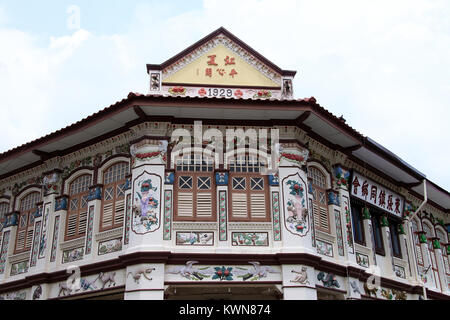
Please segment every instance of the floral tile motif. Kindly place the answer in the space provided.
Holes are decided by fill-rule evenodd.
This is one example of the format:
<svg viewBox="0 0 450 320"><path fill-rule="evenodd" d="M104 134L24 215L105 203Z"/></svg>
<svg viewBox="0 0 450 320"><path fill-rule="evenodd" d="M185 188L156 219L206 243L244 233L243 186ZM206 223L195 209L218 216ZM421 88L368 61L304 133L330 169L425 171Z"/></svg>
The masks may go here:
<svg viewBox="0 0 450 320"><path fill-rule="evenodd" d="M274 267L262 265L258 262L248 262L254 266L197 266L195 261L188 261L186 265L169 267L165 273L170 274L178 275L186 279L196 281L242 281L252 281L267 280L267 278L275 276L275 274L281 274L281 270L277 269L280 267Z"/></svg>
<svg viewBox="0 0 450 320"><path fill-rule="evenodd" d="M13 276L20 274L22 274L28 272L29 267L29 263L27 259L26 261L22 261L11 265L11 271L10 275Z"/></svg>
<svg viewBox="0 0 450 320"><path fill-rule="evenodd" d="M404 268L400 266L396 265L394 265L394 273L395 273L397 277L401 278L406 279L406 273Z"/></svg>
<svg viewBox="0 0 450 320"><path fill-rule="evenodd" d="M163 239L166 240L171 240L171 231L172 219L171 221L172 215L172 190L166 190L164 193L165 204L164 207L164 213L163 234Z"/></svg>
<svg viewBox="0 0 450 320"><path fill-rule="evenodd" d="M356 252L356 261L358 265L368 268L369 266L369 257L366 255L362 254L358 252Z"/></svg>
<svg viewBox="0 0 450 320"><path fill-rule="evenodd" d="M126 198L126 209L125 220L124 239L124 243L126 246L129 242L130 231L131 223L131 194L128 194Z"/></svg>
<svg viewBox="0 0 450 320"><path fill-rule="evenodd" d="M349 250L349 253L353 254L354 252L353 234L351 216L349 201L347 196L342 196L343 201L343 206L345 211L346 227L346 234L347 242Z"/></svg>
<svg viewBox="0 0 450 320"><path fill-rule="evenodd" d="M57 216L55 219L54 231L53 235L52 244L50 261L53 262L56 260L56 253L57 245L59 230L60 220L60 216Z"/></svg>
<svg viewBox="0 0 450 320"><path fill-rule="evenodd" d="M289 176L284 179L282 184L283 188L285 208L285 218L284 218L286 227L290 232L301 237L306 236L311 228L309 216L307 208L305 190L306 192L306 185L298 173Z"/></svg>
<svg viewBox="0 0 450 320"><path fill-rule="evenodd" d="M316 243L317 251L319 254L331 257L333 257L333 248L332 244L329 243L321 240L320 239L316 239Z"/></svg>
<svg viewBox="0 0 450 320"><path fill-rule="evenodd" d="M67 250L63 252L62 261L63 264L66 263L77 261L83 259L84 255L84 249L85 248L82 247L78 248Z"/></svg>
<svg viewBox="0 0 450 320"><path fill-rule="evenodd" d="M134 189L133 211L131 228L137 234L144 234L155 231L160 227L161 209L161 177L157 175L145 172L134 181Z"/></svg>
<svg viewBox="0 0 450 320"><path fill-rule="evenodd" d="M93 234L94 216L94 206L90 206L89 208L88 219L87 231L86 238L86 254L90 254L91 253L92 243Z"/></svg>
<svg viewBox="0 0 450 320"><path fill-rule="evenodd" d="M10 236L10 231L8 230L3 234L3 238L2 243L0 254L0 274L3 274L5 270L5 265L7 254L9 244Z"/></svg>
<svg viewBox="0 0 450 320"><path fill-rule="evenodd" d="M226 191L220 191L219 194L219 240L222 241L226 241L227 239L227 220L226 195Z"/></svg>
<svg viewBox="0 0 450 320"><path fill-rule="evenodd" d="M266 232L233 232L232 235L232 245L235 246L268 246L269 244L268 237L268 233Z"/></svg>
<svg viewBox="0 0 450 320"><path fill-rule="evenodd" d="M273 223L274 241L281 241L281 233L280 214L279 193L280 192L272 192L272 203L273 219Z"/></svg>
<svg viewBox="0 0 450 320"><path fill-rule="evenodd" d="M114 239L102 242L99 243L98 252L98 256L120 251L122 250L122 238L116 238L118 239Z"/></svg>
<svg viewBox="0 0 450 320"><path fill-rule="evenodd" d="M344 256L344 247L342 231L341 217L340 212L339 210L335 210L335 217L336 233L338 249L338 253L340 256Z"/></svg>
<svg viewBox="0 0 450 320"><path fill-rule="evenodd" d="M38 252L39 242L41 230L41 226L42 222L41 221L37 221L35 225L35 232L33 242L31 259L30 266L34 266L36 265Z"/></svg>
<svg viewBox="0 0 450 320"><path fill-rule="evenodd" d="M38 259L43 259L45 256L45 249L47 248L48 234L48 226L50 214L50 209L49 205L45 205L44 210L44 214L42 232L40 240L39 245Z"/></svg>
<svg viewBox="0 0 450 320"><path fill-rule="evenodd" d="M176 245L180 245L201 246L210 246L214 245L214 232L177 232L176 235Z"/></svg>

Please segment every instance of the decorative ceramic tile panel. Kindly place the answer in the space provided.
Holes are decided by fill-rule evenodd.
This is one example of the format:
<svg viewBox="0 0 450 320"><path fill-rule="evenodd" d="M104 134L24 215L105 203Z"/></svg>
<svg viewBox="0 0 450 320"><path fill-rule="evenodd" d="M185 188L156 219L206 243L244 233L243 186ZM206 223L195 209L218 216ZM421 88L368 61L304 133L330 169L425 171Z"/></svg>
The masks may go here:
<svg viewBox="0 0 450 320"><path fill-rule="evenodd" d="M124 243L125 245L129 243L130 230L131 224L131 194L128 194L126 198L126 212L125 219L124 238Z"/></svg>
<svg viewBox="0 0 450 320"><path fill-rule="evenodd" d="M94 206L90 206L89 208L88 221L86 239L86 254L90 254L91 253L92 245L93 232L94 220Z"/></svg>
<svg viewBox="0 0 450 320"><path fill-rule="evenodd" d="M11 270L10 275L13 276L21 274L28 272L29 267L29 263L28 260L26 261L22 261L11 265Z"/></svg>
<svg viewBox="0 0 450 320"><path fill-rule="evenodd" d="M320 254L325 255L331 257L333 257L333 248L332 244L319 239L316 239L317 252Z"/></svg>
<svg viewBox="0 0 450 320"><path fill-rule="evenodd" d="M272 192L272 201L273 221L273 225L274 241L281 241L281 233L280 214L279 193L280 192Z"/></svg>
<svg viewBox="0 0 450 320"><path fill-rule="evenodd" d="M336 234L337 239L338 253L340 256L344 256L344 245L343 241L342 228L340 211L338 210L334 210L335 214Z"/></svg>
<svg viewBox="0 0 450 320"><path fill-rule="evenodd" d="M266 232L233 232L232 235L232 245L235 246L268 246L269 244L268 237L268 233Z"/></svg>
<svg viewBox="0 0 450 320"><path fill-rule="evenodd" d="M98 252L98 256L103 255L119 251L123 250L122 249L122 239L120 238L116 238L118 239L114 239L102 242L99 243Z"/></svg>
<svg viewBox="0 0 450 320"><path fill-rule="evenodd" d="M171 236L172 214L172 190L166 190L164 193L165 204L164 207L164 213L163 234L163 239L166 240L171 240Z"/></svg>
<svg viewBox="0 0 450 320"><path fill-rule="evenodd" d="M219 194L219 240L222 241L226 241L227 239L227 218L226 191L220 191Z"/></svg>
<svg viewBox="0 0 450 320"><path fill-rule="evenodd" d="M51 256L50 261L53 262L56 260L56 253L58 237L59 232L60 216L56 216L58 217L55 217L55 222L53 235L51 252Z"/></svg>
<svg viewBox="0 0 450 320"><path fill-rule="evenodd" d="M367 255L356 252L356 261L358 265L368 268L369 266L369 257Z"/></svg>
<svg viewBox="0 0 450 320"><path fill-rule="evenodd" d="M45 256L45 249L47 248L48 236L48 225L50 217L50 204L52 203L49 203L45 205L44 210L43 224L41 236L39 243L39 246L38 259L43 259Z"/></svg>
<svg viewBox="0 0 450 320"><path fill-rule="evenodd" d="M214 245L214 232L177 232L176 235L176 245L201 246L210 246Z"/></svg>
<svg viewBox="0 0 450 320"><path fill-rule="evenodd" d="M41 229L41 225L42 223L41 221L37 221L35 225L35 231L32 249L32 252L30 266L34 266L36 265L38 252Z"/></svg>
<svg viewBox="0 0 450 320"><path fill-rule="evenodd" d="M6 260L10 237L10 232L9 230L5 232L4 232L3 236L2 245L0 253L0 274L3 274L5 270L5 264Z"/></svg>
<svg viewBox="0 0 450 320"><path fill-rule="evenodd" d="M63 264L66 263L77 261L83 259L84 255L84 249L85 248L82 247L78 248L67 250L63 252L62 261Z"/></svg>
<svg viewBox="0 0 450 320"><path fill-rule="evenodd" d="M349 253L353 254L354 252L353 234L350 207L349 200L347 196L342 196L343 202L343 206L345 211L346 227L346 237L349 250Z"/></svg>

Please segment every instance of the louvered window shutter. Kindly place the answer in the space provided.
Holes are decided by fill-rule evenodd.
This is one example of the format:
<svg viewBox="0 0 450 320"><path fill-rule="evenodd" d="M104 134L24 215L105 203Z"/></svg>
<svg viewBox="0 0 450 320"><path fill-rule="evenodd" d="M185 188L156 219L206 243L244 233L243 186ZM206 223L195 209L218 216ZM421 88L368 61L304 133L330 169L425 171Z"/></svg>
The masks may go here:
<svg viewBox="0 0 450 320"><path fill-rule="evenodd" d="M178 207L178 211L177 212L179 217L193 217L193 193L191 192L179 192L178 195L178 199L177 203Z"/></svg>
<svg viewBox="0 0 450 320"><path fill-rule="evenodd" d="M113 218L113 203L111 202L103 205L102 225L103 228L111 227L112 226Z"/></svg>
<svg viewBox="0 0 450 320"><path fill-rule="evenodd" d="M76 235L77 233L77 219L78 217L76 213L74 214L69 214L68 216L67 229L66 236L68 237L72 237Z"/></svg>
<svg viewBox="0 0 450 320"><path fill-rule="evenodd" d="M16 251L21 250L23 250L25 247L26 234L26 230L22 230L18 231L18 232L16 248Z"/></svg>
<svg viewBox="0 0 450 320"><path fill-rule="evenodd" d="M34 231L33 229L28 229L27 232L25 247L26 248L28 249L31 248L33 239L33 235Z"/></svg>
<svg viewBox="0 0 450 320"><path fill-rule="evenodd" d="M251 218L264 218L266 217L266 213L265 194L263 193L251 193L250 196Z"/></svg>
<svg viewBox="0 0 450 320"><path fill-rule="evenodd" d="M237 218L246 218L248 217L247 210L247 194L245 193L241 193L233 192L231 193L232 201L232 217Z"/></svg>
<svg viewBox="0 0 450 320"><path fill-rule="evenodd" d="M86 230L87 222L87 211L85 211L80 213L79 223L78 230L78 235L82 235L85 234Z"/></svg>
<svg viewBox="0 0 450 320"><path fill-rule="evenodd" d="M117 200L115 203L114 221L114 225L123 225L125 206L125 199L120 199L122 200Z"/></svg>

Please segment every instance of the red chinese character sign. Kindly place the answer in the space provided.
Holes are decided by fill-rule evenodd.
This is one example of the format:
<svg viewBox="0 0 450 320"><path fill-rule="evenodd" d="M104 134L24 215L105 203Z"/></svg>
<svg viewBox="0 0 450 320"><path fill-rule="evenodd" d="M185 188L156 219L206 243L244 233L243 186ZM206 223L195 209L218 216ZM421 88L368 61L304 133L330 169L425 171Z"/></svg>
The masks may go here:
<svg viewBox="0 0 450 320"><path fill-rule="evenodd" d="M401 218L403 210L404 202L404 198L398 194L382 186L363 176L358 173L354 172L352 178L352 182L351 195L363 200L375 206L396 216Z"/></svg>

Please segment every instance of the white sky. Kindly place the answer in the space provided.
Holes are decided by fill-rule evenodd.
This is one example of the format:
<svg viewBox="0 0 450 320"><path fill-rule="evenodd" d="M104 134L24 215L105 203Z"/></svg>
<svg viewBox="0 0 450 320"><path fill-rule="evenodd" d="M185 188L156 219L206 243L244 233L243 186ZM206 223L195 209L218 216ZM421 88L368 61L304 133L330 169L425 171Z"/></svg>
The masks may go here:
<svg viewBox="0 0 450 320"><path fill-rule="evenodd" d="M95 6L86 1L43 2L36 8L19 7L16 1L0 1L0 153L71 124L126 97L130 91L147 93L148 83L145 64L162 62L221 26L227 29L281 68L297 70L295 85L295 98L314 96L321 105L337 116L343 115L349 125L386 147L445 189L450 190L450 1L427 0L387 1L324 1L216 0L142 3L136 0L128 3L98 1ZM67 24L70 14L66 11L72 3L80 7L80 29L70 29Z"/></svg>

